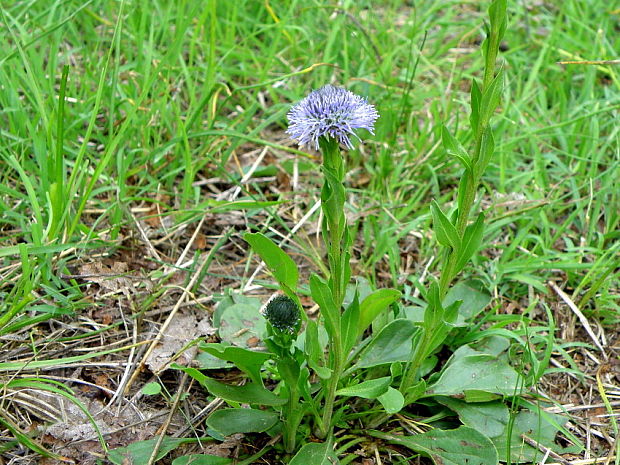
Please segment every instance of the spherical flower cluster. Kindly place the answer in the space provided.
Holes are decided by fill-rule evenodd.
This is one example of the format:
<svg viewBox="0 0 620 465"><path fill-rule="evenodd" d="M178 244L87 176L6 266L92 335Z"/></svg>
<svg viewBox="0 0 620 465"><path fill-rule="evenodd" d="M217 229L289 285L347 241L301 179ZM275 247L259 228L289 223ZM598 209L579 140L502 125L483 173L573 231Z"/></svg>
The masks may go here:
<svg viewBox="0 0 620 465"><path fill-rule="evenodd" d="M273 327L281 331L292 333L298 332L301 320L300 310L297 304L290 298L284 295L275 295L265 304L261 310L262 314Z"/></svg>
<svg viewBox="0 0 620 465"><path fill-rule="evenodd" d="M318 151L320 136L335 139L349 149L354 148L349 137L354 136L360 140L354 131L361 128L365 129L374 134L374 124L379 115L374 106L365 99L343 88L327 85L312 92L292 108L288 113L289 125L287 132L293 139L297 140L300 146L305 146L313 143Z"/></svg>

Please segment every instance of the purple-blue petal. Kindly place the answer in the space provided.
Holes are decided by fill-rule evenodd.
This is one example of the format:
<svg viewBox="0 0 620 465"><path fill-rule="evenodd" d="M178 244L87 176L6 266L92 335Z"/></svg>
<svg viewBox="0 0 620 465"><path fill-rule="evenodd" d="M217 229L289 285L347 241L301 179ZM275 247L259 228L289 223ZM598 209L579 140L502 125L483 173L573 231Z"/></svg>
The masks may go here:
<svg viewBox="0 0 620 465"><path fill-rule="evenodd" d="M374 123L379 116L374 106L365 99L341 87L327 85L312 92L297 104L288 112L289 126L286 132L302 146L313 144L318 151L319 147L319 138L323 136L335 139L340 143L350 149L354 147L349 136L359 138L355 132L356 129L365 129L374 134Z"/></svg>

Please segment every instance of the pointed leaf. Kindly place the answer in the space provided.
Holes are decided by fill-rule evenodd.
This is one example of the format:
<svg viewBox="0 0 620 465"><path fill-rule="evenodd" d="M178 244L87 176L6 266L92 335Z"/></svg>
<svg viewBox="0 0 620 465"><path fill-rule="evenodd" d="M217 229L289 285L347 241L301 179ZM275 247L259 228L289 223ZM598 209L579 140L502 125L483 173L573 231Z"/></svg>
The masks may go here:
<svg viewBox="0 0 620 465"><path fill-rule="evenodd" d="M406 390L405 396L406 395L405 403L408 405L416 401L424 395L426 391L427 385L425 380L421 380Z"/></svg>
<svg viewBox="0 0 620 465"><path fill-rule="evenodd" d="M318 327L316 321L308 319L305 334L304 351L307 356L308 364L317 374L322 379L329 379L331 376L331 370L324 366L324 362L323 351L319 340Z"/></svg>
<svg viewBox="0 0 620 465"><path fill-rule="evenodd" d="M506 13L507 5L507 0L494 0L490 6L488 10L489 18L492 31L497 32L499 42L501 40L505 32L507 24L507 17Z"/></svg>
<svg viewBox="0 0 620 465"><path fill-rule="evenodd" d="M360 308L360 315L358 329L358 336L361 336L365 330L369 327L373 320L383 311L400 298L401 294L399 291L392 289L380 289L367 296L362 302Z"/></svg>
<svg viewBox="0 0 620 465"><path fill-rule="evenodd" d="M343 343L343 352L348 353L355 344L359 335L358 329L360 320L360 307L358 294L356 292L352 301L342 315L341 324L341 332Z"/></svg>
<svg viewBox="0 0 620 465"><path fill-rule="evenodd" d="M473 182L472 179L473 177L469 171L465 171L461 177L457 191L457 204L459 212L465 210L464 204L466 200L466 195L469 188L469 184Z"/></svg>
<svg viewBox="0 0 620 465"><path fill-rule="evenodd" d="M466 150L460 143L449 131L443 124L442 126L442 143L444 148L448 154L457 158L461 163L465 169L471 172L472 170L472 166L471 159L469 155Z"/></svg>
<svg viewBox="0 0 620 465"><path fill-rule="evenodd" d="M476 79L473 79L472 83L471 92L471 109L470 122L471 126L474 130L474 133L477 137L479 130L479 126L480 120L479 116L480 112L480 105L482 96L481 92L480 87Z"/></svg>
<svg viewBox="0 0 620 465"><path fill-rule="evenodd" d="M442 211L438 204L433 200L431 203L431 210L433 221L433 225L438 241L441 245L455 249L458 249L459 243L459 239L457 231L455 227Z"/></svg>
<svg viewBox="0 0 620 465"><path fill-rule="evenodd" d="M310 279L310 284L311 294L315 302L319 305L321 313L325 321L325 326L330 337L338 331L340 331L340 309L336 308L336 307L331 290L325 282L315 274L313 274Z"/></svg>
<svg viewBox="0 0 620 465"><path fill-rule="evenodd" d="M477 180L479 180L489 163L494 154L495 146L493 134L491 129L488 125L484 131L481 142L480 159L476 162L475 171L475 176Z"/></svg>
<svg viewBox="0 0 620 465"><path fill-rule="evenodd" d="M426 296L427 300L427 306L424 312L424 328L431 333L443 323L444 310L441 301L439 286L437 282L433 281L430 286Z"/></svg>
<svg viewBox="0 0 620 465"><path fill-rule="evenodd" d="M391 380L391 376L365 381L361 383L343 388L337 391L335 395L347 397L359 397L369 399L374 399L386 393Z"/></svg>
<svg viewBox="0 0 620 465"><path fill-rule="evenodd" d="M487 126L491 117L494 113L499 105L503 88L503 70L500 69L488 88L483 92L480 109L480 120L482 127Z"/></svg>
<svg viewBox="0 0 620 465"><path fill-rule="evenodd" d="M262 379L260 373L263 364L274 355L266 352L259 352L233 346L229 346L219 343L208 343L200 346L201 349L210 354L224 360L234 363L237 367L248 375L252 381L258 384L262 384Z"/></svg>
<svg viewBox="0 0 620 465"><path fill-rule="evenodd" d="M270 239L260 233L245 233L244 240L249 243L252 248L263 260L277 281L282 285L294 292L296 291L298 279L298 270L296 265L292 259L278 246Z"/></svg>
<svg viewBox="0 0 620 465"><path fill-rule="evenodd" d="M482 241L484 229L484 214L481 212L475 222L467 227L464 234L462 246L459 250L457 262L455 269L455 273L460 272L465 266L470 259L478 250Z"/></svg>
<svg viewBox="0 0 620 465"><path fill-rule="evenodd" d="M219 397L225 400L253 404L268 405L273 406L282 405L287 402L287 399L282 399L270 391L255 383L249 383L239 386L228 385L219 382L206 376L196 369L173 364L171 367L185 372L197 381L214 396Z"/></svg>

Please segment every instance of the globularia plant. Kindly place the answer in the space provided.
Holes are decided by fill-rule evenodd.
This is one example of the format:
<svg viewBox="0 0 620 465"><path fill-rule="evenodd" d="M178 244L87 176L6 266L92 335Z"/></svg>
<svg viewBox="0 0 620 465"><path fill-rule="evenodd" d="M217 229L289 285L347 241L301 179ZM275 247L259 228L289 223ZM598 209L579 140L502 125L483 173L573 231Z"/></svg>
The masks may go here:
<svg viewBox="0 0 620 465"><path fill-rule="evenodd" d="M461 415L462 399L484 403L519 393L524 382L506 360L507 343L493 339L483 348L471 343L456 349L441 371L433 373L437 361L432 360L452 330L466 321L467 315L459 314L463 298L449 295L452 283L481 245L485 217L480 213L471 220L480 179L495 150L490 121L500 102L502 75L495 65L500 42L506 28L506 0L494 0L489 10L490 20L483 48L484 72L482 82L472 81L470 119L473 148L468 151L442 126L442 138L445 151L460 162L464 170L453 207L431 203L431 215L438 244L443 248L439 279L432 278L423 294L425 305L418 314L407 313L399 301L401 292L391 289L365 290L361 299L359 289L352 286L350 259L352 239L345 215L346 187L346 156L342 149L351 150L362 129L372 133L379 113L366 99L338 86L327 85L311 93L290 109L288 134L302 146L310 146L321 152L323 181L320 195L322 212L321 232L326 256L327 276L310 275L309 292L320 309L319 319L308 319L301 306L298 269L294 261L270 239L261 233L247 233L244 238L267 265L281 290L264 305L262 313L266 320L265 351L255 351L222 343L201 346L209 354L233 363L248 376L248 382L240 387L223 384L192 368L182 368L213 394L227 401L232 407L214 412L206 423L220 435L242 432L282 433L285 453L294 453L300 440L306 443L291 461L296 464L331 463L337 463L332 432L335 425L344 425L355 417L372 429L420 398ZM498 462L497 449L513 426L491 432L469 421L470 409L461 416L466 425L447 432L440 429L405 438L368 430L368 434L406 446L442 461L443 453L463 454L477 464L494 465ZM265 388L263 366L268 360L277 384ZM504 421L505 404L495 404L491 411L500 413L499 424ZM310 434L324 442L306 442ZM239 408L242 403L251 408Z"/></svg>
<svg viewBox="0 0 620 465"><path fill-rule="evenodd" d="M359 323L359 305L357 301L351 304L346 315L346 325L352 328L343 327L343 306L346 288L351 276L350 259L351 240L344 211L346 192L344 184L345 160L340 149L340 144L352 149L351 135L357 137L355 130L364 128L372 133L378 114L375 108L364 99L343 88L328 85L311 93L289 111L290 126L287 132L303 146L312 143L322 153L324 182L321 192L321 203L323 214L322 235L326 247L330 274L327 282L314 274L310 279L311 295L320 307L330 342L328 368L331 376L325 382L326 390L322 420L317 426L317 435L322 438L326 436L330 429L337 387L345 364L347 355L358 336L352 326Z"/></svg>

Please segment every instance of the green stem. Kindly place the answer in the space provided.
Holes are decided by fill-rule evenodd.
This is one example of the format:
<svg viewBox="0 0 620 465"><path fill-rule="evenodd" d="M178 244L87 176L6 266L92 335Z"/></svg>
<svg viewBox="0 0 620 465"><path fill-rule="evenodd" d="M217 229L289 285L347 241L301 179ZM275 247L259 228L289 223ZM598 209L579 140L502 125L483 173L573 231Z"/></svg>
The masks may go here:
<svg viewBox="0 0 620 465"><path fill-rule="evenodd" d="M405 405L408 405L407 391L413 384L416 380L417 373L423 361L428 354L423 350L429 345L430 334L426 331L423 338L417 346L417 349L412 360L409 364L400 384L399 389L402 394L405 398Z"/></svg>
<svg viewBox="0 0 620 465"><path fill-rule="evenodd" d="M462 243L472 207L475 201L475 196L477 187L479 180L475 178L472 172L468 170L463 175L469 177L469 181L465 187L464 199L458 214L456 229L459 237ZM454 250L450 250L446 267L441 273L440 282L440 295L443 300L453 280L456 276L455 270L458 258L457 254ZM477 137L474 154L474 161L479 159L481 147L481 137Z"/></svg>
<svg viewBox="0 0 620 465"><path fill-rule="evenodd" d="M340 315L344 299L347 272L346 268L347 264L343 260L347 253L347 235L346 218L344 212L345 193L344 182L345 169L344 162L337 141L333 139L321 138L320 145L323 158L323 168L325 179L321 194L322 207L324 215L323 237L327 247L329 256L330 286L334 303ZM326 437L330 431L335 399L338 383L342 373L344 356L339 325L339 320L334 334L330 334L331 357L330 362L332 373L328 383L322 420L319 426L318 435L322 438Z"/></svg>
<svg viewBox="0 0 620 465"><path fill-rule="evenodd" d="M460 242L464 239L481 174L476 168L481 156L483 135L489 124L490 113L485 112L486 117L480 119L478 124L472 128L475 138L475 143L472 160L473 167L465 171L467 182L458 188L464 190L459 206L456 229ZM483 96L493 81L495 75L496 61L505 19L505 11L501 14L501 9L505 7L501 0L495 0L488 11L491 16L491 25L488 37L485 44L485 60L484 73L481 91ZM400 389L407 402L407 391L417 379L417 373L424 359L428 354L424 351L431 338L429 334L433 332L434 328L426 328L425 333L412 360L409 364L401 382ZM450 249L446 256L445 266L441 273L439 284L439 298L443 300L457 274L456 269L459 258L457 250Z"/></svg>
<svg viewBox="0 0 620 465"><path fill-rule="evenodd" d="M296 440L296 431L301 419L300 415L295 415L295 407L298 405L299 401L297 390L290 387L289 397L286 410L287 412L285 420L284 439L286 453L291 453L295 450Z"/></svg>
<svg viewBox="0 0 620 465"><path fill-rule="evenodd" d="M475 197L480 178L473 173L472 170L468 170L463 174L469 178L469 180L466 185L462 204L459 209L456 228L459 237L462 241L464 237L472 207L475 201ZM486 49L484 75L481 91L482 95L488 89L495 76L495 65L499 48L500 37L498 28L494 26L491 29ZM440 294L441 298L445 297L450 286L456 275L455 268L457 263L458 257L454 250L450 250L448 261L445 269L442 273L440 279ZM479 128L473 128L475 135L475 142L474 151L472 159L474 165L473 170L475 173L475 167L480 158L482 147L482 137L489 123L488 119L484 120L481 119Z"/></svg>
<svg viewBox="0 0 620 465"><path fill-rule="evenodd" d="M340 336L333 338L334 350L334 364L332 368L332 374L328 382L329 383L324 408L324 412L320 428L319 438L321 439L326 437L331 429L331 423L336 393L338 382L341 376L342 368L341 356L335 355L341 351Z"/></svg>

